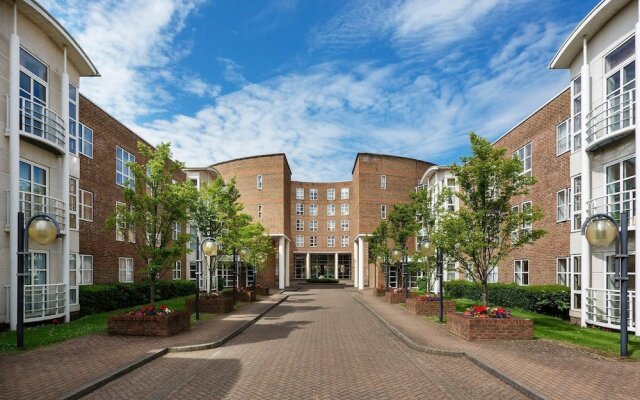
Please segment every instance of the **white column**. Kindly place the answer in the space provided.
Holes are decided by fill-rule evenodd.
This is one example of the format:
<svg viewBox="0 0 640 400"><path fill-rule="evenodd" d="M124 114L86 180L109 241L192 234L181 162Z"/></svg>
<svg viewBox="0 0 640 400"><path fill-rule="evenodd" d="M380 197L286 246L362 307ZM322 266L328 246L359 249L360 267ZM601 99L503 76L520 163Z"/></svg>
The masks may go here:
<svg viewBox="0 0 640 400"><path fill-rule="evenodd" d="M290 286L290 241L285 239L285 281L286 287Z"/></svg>
<svg viewBox="0 0 640 400"><path fill-rule="evenodd" d="M635 332L636 336L640 336L640 329L637 327L640 322L640 298L637 283L636 286L636 304L634 305L635 313L636 328ZM637 40L640 29L640 5L638 9L639 14L635 29L636 35L635 54L640 54L640 40ZM636 125L635 136L635 154L636 160L640 160L640 144L638 134L638 125L636 121L634 121ZM638 226L638 214L640 210L640 198L636 195L636 205L635 210L636 210L633 222L636 227ZM640 189L640 176L636 171L635 184L636 190ZM636 120L640 114L640 102L636 101L635 110ZM640 70L640 63L636 62L635 69L636 77ZM636 249L639 242L637 235L636 234L635 241Z"/></svg>
<svg viewBox="0 0 640 400"><path fill-rule="evenodd" d="M17 7L14 2L13 29L10 39L10 69L9 78L10 82L9 89L10 98L9 103L10 138L9 155L10 161L9 186L10 192L8 200L9 204L10 240L10 303L14 305L10 308L10 326L11 330L15 330L17 326L17 268L18 258L17 254L18 248L18 226L17 215L19 211L19 171L20 149L19 120L19 76L20 66L19 62L20 46L19 37L17 34Z"/></svg>
<svg viewBox="0 0 640 400"><path fill-rule="evenodd" d="M65 301L65 322L70 322L69 295L70 291L69 282L70 284L69 275L70 240L69 233L69 181L70 179L68 142L69 138L69 76L67 68L67 47L65 46L63 50L64 57L62 78L61 99L62 116L65 135L67 142L63 157L62 180L62 199L67 205L64 212L65 228L66 233L62 238L62 261L63 265L62 272L63 276L62 283L64 283L66 288Z"/></svg>
<svg viewBox="0 0 640 400"><path fill-rule="evenodd" d="M286 281L285 272L285 238L280 236L278 247L278 265L279 289L284 289Z"/></svg>
<svg viewBox="0 0 640 400"><path fill-rule="evenodd" d="M338 257L338 253L335 253L335 257L334 274L334 278L337 279L338 279L338 262L339 264Z"/></svg>
<svg viewBox="0 0 640 400"><path fill-rule="evenodd" d="M359 252L358 257L358 289L363 291L364 287L364 243L362 238L359 238L358 241L359 242L358 249Z"/></svg>
<svg viewBox="0 0 640 400"><path fill-rule="evenodd" d="M309 279L311 276L310 256L310 253L307 253L306 256L305 263L306 275L306 279Z"/></svg>
<svg viewBox="0 0 640 400"><path fill-rule="evenodd" d="M358 288L358 262L359 258L358 253L358 240L354 241L354 260L352 268L352 275L353 283L354 287Z"/></svg>
<svg viewBox="0 0 640 400"><path fill-rule="evenodd" d="M581 114L582 137L581 156L581 172L582 194L582 221L585 221L587 217L587 205L592 196L591 191L591 182L590 159L588 154L585 149L587 145L587 115L590 111L591 107L590 86L590 73L587 55L587 41L583 38L583 64L581 68L581 91L582 95ZM581 238L581 299L581 326L586 327L586 300L587 290L590 286L591 278L591 251L590 246L584 235Z"/></svg>

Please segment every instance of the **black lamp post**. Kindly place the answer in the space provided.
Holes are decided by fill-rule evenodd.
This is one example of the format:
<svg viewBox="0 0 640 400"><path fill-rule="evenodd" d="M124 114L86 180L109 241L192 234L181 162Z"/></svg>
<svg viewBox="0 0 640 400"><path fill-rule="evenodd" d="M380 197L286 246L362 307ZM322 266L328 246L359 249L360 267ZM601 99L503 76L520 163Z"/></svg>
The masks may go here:
<svg viewBox="0 0 640 400"><path fill-rule="evenodd" d="M219 247L217 242L213 238L209 237L202 241L200 246L204 254L209 257L209 266L208 271L211 271L212 262L212 258L216 257L218 253ZM196 318L198 321L199 317L199 278L202 271L197 271L196 294ZM214 284L214 282L210 282L210 286ZM217 277L214 278L217 279Z"/></svg>
<svg viewBox="0 0 640 400"><path fill-rule="evenodd" d="M627 211L620 212L620 224L617 223L614 218L606 214L595 214L586 219L582 225L581 231L586 237L588 242L595 247L607 247L616 239L616 287L620 289L620 357L626 357L628 353L628 240L628 215Z"/></svg>
<svg viewBox="0 0 640 400"><path fill-rule="evenodd" d="M17 319L16 324L17 347L20 351L24 349L24 280L28 273L29 238L42 245L47 245L53 243L56 239L60 231L59 226L56 220L47 214L38 214L34 215L25 223L25 217L24 212L18 212L18 251L17 280Z"/></svg>

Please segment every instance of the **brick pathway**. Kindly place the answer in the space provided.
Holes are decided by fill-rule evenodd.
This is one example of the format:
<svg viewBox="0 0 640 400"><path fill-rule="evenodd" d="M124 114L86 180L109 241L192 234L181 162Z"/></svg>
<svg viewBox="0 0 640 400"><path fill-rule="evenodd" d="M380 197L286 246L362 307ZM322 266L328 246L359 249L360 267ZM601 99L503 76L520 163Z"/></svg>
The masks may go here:
<svg viewBox="0 0 640 400"><path fill-rule="evenodd" d="M32 399L59 398L73 390L142 357L150 350L176 346L213 342L219 340L262 312L279 299L281 295L273 295L257 303L246 304L233 313L219 316L192 326L190 330L168 338L157 338L114 336L103 334L95 334L59 343L24 353L8 354L0 354L0 399Z"/></svg>
<svg viewBox="0 0 640 400"><path fill-rule="evenodd" d="M125 398L254 399L268 398L295 399L523 399L521 394L464 358L429 355L412 350L394 336L374 317L342 289L303 289L299 292L291 292L288 300L269 312L259 321L221 348L188 353L171 353L97 390L86 397L104 399Z"/></svg>
<svg viewBox="0 0 640 400"><path fill-rule="evenodd" d="M368 291L358 292L349 290L354 296L363 301L380 316L415 342L431 348L445 350L464 351L488 365L502 372L510 378L519 381L544 397L551 399L640 399L640 363L632 361L619 361L598 356L586 351L544 340L516 341L468 342L448 333L444 327L423 317L414 316L394 305L386 303L380 298L376 298Z"/></svg>

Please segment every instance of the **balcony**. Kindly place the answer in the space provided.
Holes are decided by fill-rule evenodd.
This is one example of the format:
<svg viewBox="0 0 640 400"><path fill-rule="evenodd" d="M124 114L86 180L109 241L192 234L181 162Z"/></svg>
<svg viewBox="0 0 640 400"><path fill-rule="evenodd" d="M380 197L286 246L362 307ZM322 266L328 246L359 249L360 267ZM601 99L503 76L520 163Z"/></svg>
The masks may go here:
<svg viewBox="0 0 640 400"><path fill-rule="evenodd" d="M635 89L634 89L609 98L605 101L597 106L590 112L586 115L586 140L587 142L586 151L593 151L633 131L635 127Z"/></svg>
<svg viewBox="0 0 640 400"><path fill-rule="evenodd" d="M62 283L56 284L32 285L25 285L24 296L24 322L33 322L65 317L65 310L66 284ZM5 286L6 303L6 318L5 322L9 322L10 309L13 303L9 295L10 291L9 286Z"/></svg>
<svg viewBox="0 0 640 400"><path fill-rule="evenodd" d="M66 202L53 197L29 192L21 192L19 194L19 210L25 213L25 221L37 214L46 214L54 218L58 224L60 230L59 234L64 234L66 231L66 220L65 218ZM5 232L10 230L9 224L10 206L9 201L7 201L7 218L5 226ZM8 199L10 198L10 192L6 191Z"/></svg>
<svg viewBox="0 0 640 400"><path fill-rule="evenodd" d="M599 289L589 288L586 291L586 322L590 324L613 329L620 329L620 290ZM634 310L636 293L635 291L628 291L628 329L635 332L636 328L635 314Z"/></svg>
<svg viewBox="0 0 640 400"><path fill-rule="evenodd" d="M587 202L587 212L588 216L600 213L611 215L616 221L620 222L620 213L627 210L629 218L629 226L632 230L636 226L635 222L635 208L636 190L628 190L620 192L606 195L592 199Z"/></svg>
<svg viewBox="0 0 640 400"><path fill-rule="evenodd" d="M27 140L58 155L63 155L66 151L66 142L65 127L63 119L56 113L47 107L24 98L19 98L19 105L20 109L19 116L19 128L21 136ZM7 106L7 123L6 132L9 132L9 118L10 114L9 105L9 95L6 96Z"/></svg>

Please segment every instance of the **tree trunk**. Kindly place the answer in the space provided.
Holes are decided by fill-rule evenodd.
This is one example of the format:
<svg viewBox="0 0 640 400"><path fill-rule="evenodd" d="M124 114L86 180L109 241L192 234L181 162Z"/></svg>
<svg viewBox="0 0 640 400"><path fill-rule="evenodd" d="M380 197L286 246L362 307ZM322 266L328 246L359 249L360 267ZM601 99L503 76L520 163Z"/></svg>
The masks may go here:
<svg viewBox="0 0 640 400"><path fill-rule="evenodd" d="M211 268L211 263L210 261L209 272L209 281L208 294L210 295L212 294L212 290L215 283L214 280L214 272L212 266Z"/></svg>
<svg viewBox="0 0 640 400"><path fill-rule="evenodd" d="M483 281L482 284L482 302L484 306L488 306L488 285L487 281Z"/></svg>
<svg viewBox="0 0 640 400"><path fill-rule="evenodd" d="M150 282L150 302L152 306L155 306L155 281L152 279Z"/></svg>

